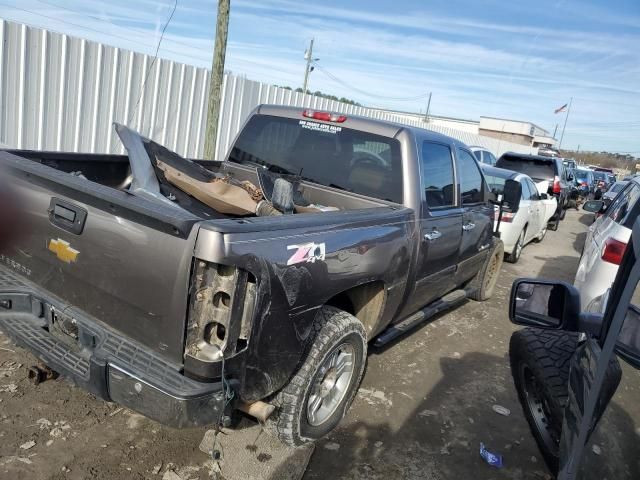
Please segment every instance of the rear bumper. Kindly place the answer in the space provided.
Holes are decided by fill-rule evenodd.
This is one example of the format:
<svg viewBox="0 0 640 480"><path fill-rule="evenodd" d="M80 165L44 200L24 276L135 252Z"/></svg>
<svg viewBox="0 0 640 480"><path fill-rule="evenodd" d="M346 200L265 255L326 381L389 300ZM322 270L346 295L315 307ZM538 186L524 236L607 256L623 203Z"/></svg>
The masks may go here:
<svg viewBox="0 0 640 480"><path fill-rule="evenodd" d="M147 349L66 305L60 303L34 286L0 265L0 328L18 344L30 351L50 367L70 379L76 384L105 400L118 403L166 425L178 428L200 426L217 422L227 403L221 382L209 383L198 382L182 375L179 366L171 364ZM62 322L71 325L73 336L57 333Z"/></svg>

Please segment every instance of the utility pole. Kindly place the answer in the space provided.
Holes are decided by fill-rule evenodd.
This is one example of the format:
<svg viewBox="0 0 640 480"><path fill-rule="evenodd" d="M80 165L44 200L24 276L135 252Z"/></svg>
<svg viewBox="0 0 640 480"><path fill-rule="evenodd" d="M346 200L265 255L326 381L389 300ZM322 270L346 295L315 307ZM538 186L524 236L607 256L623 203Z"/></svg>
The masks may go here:
<svg viewBox="0 0 640 480"><path fill-rule="evenodd" d="M230 7L230 0L218 0L218 5L217 20L215 42L209 91L209 95L207 113L207 121L205 137L204 158L210 160L214 160L215 155L220 112L221 92L224 74L225 57L228 33L228 26Z"/></svg>
<svg viewBox="0 0 640 480"><path fill-rule="evenodd" d="M563 139L568 118L571 108L572 102L572 98L571 96L567 111L567 114L566 114L564 123L558 149L559 151L561 148Z"/></svg>
<svg viewBox="0 0 640 480"><path fill-rule="evenodd" d="M429 95L427 107L425 117L425 122L428 123L429 121L430 104L431 102L432 92L430 92Z"/></svg>
<svg viewBox="0 0 640 480"><path fill-rule="evenodd" d="M313 48L314 40L313 37L310 41L309 49L305 52L305 56L306 62L304 78L303 87L303 93L307 94L308 80L309 74L311 70L311 64L313 60Z"/></svg>
<svg viewBox="0 0 640 480"><path fill-rule="evenodd" d="M556 124L555 127L553 135L554 140L556 137L557 130L558 128L558 124Z"/></svg>

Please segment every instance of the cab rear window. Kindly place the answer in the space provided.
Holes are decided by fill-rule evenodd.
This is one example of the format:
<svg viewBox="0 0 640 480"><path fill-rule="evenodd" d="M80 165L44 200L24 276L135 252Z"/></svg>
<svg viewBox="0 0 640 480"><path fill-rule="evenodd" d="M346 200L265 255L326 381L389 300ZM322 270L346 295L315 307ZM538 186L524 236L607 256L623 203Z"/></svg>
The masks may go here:
<svg viewBox="0 0 640 480"><path fill-rule="evenodd" d="M402 169L399 140L345 127L339 123L325 123L306 118L295 119L264 115L256 115L250 119L230 152L228 160L232 162L266 167L277 172L299 175L304 179L324 185L388 201L399 203L403 202Z"/></svg>

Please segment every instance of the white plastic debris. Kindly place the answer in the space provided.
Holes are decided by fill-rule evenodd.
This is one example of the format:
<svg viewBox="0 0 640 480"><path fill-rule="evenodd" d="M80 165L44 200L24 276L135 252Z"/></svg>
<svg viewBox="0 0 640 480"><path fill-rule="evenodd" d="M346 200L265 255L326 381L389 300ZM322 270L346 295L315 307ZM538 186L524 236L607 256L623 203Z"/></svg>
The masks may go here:
<svg viewBox="0 0 640 480"><path fill-rule="evenodd" d="M36 442L34 441L29 441L21 445L20 446L21 449L26 450L33 448L36 444Z"/></svg>
<svg viewBox="0 0 640 480"><path fill-rule="evenodd" d="M418 413L418 416L423 417L427 417L436 416L437 414L437 412L432 410L426 409Z"/></svg>
<svg viewBox="0 0 640 480"><path fill-rule="evenodd" d="M340 449L340 444L333 442L327 442L324 446L325 449L333 451L336 451Z"/></svg>
<svg viewBox="0 0 640 480"><path fill-rule="evenodd" d="M594 444L592 447L592 450L595 455L601 455L602 451L600 447L598 445Z"/></svg>
<svg viewBox="0 0 640 480"><path fill-rule="evenodd" d="M509 416L511 412L510 411L509 409L500 405L493 405L492 408L495 412L503 416Z"/></svg>

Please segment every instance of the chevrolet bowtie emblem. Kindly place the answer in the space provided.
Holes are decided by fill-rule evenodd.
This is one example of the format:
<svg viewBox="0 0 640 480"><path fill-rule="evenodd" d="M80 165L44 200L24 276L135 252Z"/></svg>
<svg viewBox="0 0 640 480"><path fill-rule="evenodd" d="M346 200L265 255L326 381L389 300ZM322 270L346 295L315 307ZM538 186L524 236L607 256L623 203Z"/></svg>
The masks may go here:
<svg viewBox="0 0 640 480"><path fill-rule="evenodd" d="M63 240L59 239L55 240L51 239L49 242L48 248L51 252L55 253L58 259L64 262L69 263L75 262L80 251L71 248L69 243Z"/></svg>

